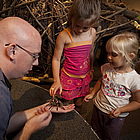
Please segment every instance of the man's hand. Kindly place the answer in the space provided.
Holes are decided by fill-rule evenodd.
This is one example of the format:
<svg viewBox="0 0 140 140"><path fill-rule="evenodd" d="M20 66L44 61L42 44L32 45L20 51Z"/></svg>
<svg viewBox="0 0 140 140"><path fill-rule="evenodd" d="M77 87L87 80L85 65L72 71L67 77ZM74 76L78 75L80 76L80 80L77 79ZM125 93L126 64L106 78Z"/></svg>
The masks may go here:
<svg viewBox="0 0 140 140"><path fill-rule="evenodd" d="M36 115L31 118L26 122L24 128L23 127L23 131L20 132L15 138L15 140L28 140L30 138L31 134L32 134L38 131L39 130L44 128L49 125L50 122L52 118L52 115L50 111L45 111L44 113Z"/></svg>
<svg viewBox="0 0 140 140"><path fill-rule="evenodd" d="M51 112L47 110L48 111L46 111L41 114L36 115L27 121L25 125L25 129L27 126L27 128L32 127L30 128L32 132L32 133L36 132L41 129L42 129L47 126L48 126L52 118L52 116Z"/></svg>
<svg viewBox="0 0 140 140"><path fill-rule="evenodd" d="M63 106L63 108L62 107L58 107L58 110L57 110L57 107L52 107L50 108L50 106L48 106L46 107L46 106L42 107L38 109L37 112L35 114L38 115L38 114L41 114L47 111L49 107L51 111L51 112L54 112L54 113L67 113L67 112L73 111L75 107L75 105L74 104L70 104L66 106ZM64 108L64 109L63 109Z"/></svg>

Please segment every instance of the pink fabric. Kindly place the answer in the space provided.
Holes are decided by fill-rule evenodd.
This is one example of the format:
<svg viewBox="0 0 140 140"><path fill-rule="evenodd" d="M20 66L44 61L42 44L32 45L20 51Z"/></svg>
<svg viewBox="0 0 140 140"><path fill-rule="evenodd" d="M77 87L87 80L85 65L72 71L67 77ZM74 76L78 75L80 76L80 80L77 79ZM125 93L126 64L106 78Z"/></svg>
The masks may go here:
<svg viewBox="0 0 140 140"><path fill-rule="evenodd" d="M63 98L67 100L71 100L78 97L82 97L85 96L90 93L90 89L89 84L91 80L90 75L90 74L89 72L85 78L76 78L70 77L63 72L63 70L61 70L60 80L62 85L63 90L61 95L62 97ZM57 91L57 94L59 94L59 91Z"/></svg>
<svg viewBox="0 0 140 140"><path fill-rule="evenodd" d="M61 70L61 73L60 78L61 84L64 90L74 90L77 86L79 88L80 87L84 87L84 86L89 84L91 80L90 75L90 73L87 74L85 78L78 78L70 77L66 74L62 71L64 70Z"/></svg>
<svg viewBox="0 0 140 140"><path fill-rule="evenodd" d="M90 54L91 44L89 45L85 45L68 48L66 48L64 49L65 61L63 65L64 68L67 73L70 74L74 75L79 76L87 74L84 78L80 78L72 77L69 76L61 69L60 75L60 79L62 87L63 90L61 95L64 99L69 100L71 100L78 97L82 97L85 96L90 93L90 89L89 84L91 80L90 75L90 71L89 73L90 67ZM59 91L57 91L57 94L59 94Z"/></svg>
<svg viewBox="0 0 140 140"><path fill-rule="evenodd" d="M85 96L90 93L90 89L89 84L91 80L90 75L90 53L92 41L90 39L89 41L73 42L72 36L68 30L66 30L70 37L72 41L72 43L66 48L64 48L65 61L64 62L63 67L60 72L60 80L62 87L63 90L61 95L64 99L68 100L71 100L75 98ZM59 91L59 89L57 92L58 95Z"/></svg>
<svg viewBox="0 0 140 140"><path fill-rule="evenodd" d="M76 47L66 48L64 49L65 61L63 65L64 68L67 73L75 75L83 75L87 74L90 68L90 54L91 44L87 45L77 46Z"/></svg>

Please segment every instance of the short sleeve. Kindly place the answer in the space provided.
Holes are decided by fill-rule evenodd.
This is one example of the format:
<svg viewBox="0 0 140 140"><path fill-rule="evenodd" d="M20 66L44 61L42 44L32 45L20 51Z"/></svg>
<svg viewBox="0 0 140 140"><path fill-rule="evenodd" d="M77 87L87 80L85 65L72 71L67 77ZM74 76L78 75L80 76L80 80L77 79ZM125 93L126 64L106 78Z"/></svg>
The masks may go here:
<svg viewBox="0 0 140 140"><path fill-rule="evenodd" d="M103 74L103 72L107 71L111 68L110 67L109 63L107 63L101 66L101 74Z"/></svg>
<svg viewBox="0 0 140 140"><path fill-rule="evenodd" d="M140 91L140 75L138 74L135 78L134 80L133 78L133 82L131 88L132 93L134 93L138 91Z"/></svg>

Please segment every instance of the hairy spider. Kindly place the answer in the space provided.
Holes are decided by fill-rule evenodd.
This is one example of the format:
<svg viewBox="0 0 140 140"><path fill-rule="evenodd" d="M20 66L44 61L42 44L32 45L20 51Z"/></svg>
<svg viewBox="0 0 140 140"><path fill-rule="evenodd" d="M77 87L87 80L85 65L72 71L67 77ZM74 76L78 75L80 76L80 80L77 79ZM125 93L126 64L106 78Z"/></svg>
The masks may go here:
<svg viewBox="0 0 140 140"><path fill-rule="evenodd" d="M58 96L56 95L54 95L53 98L47 101L48 104L45 106L50 106L49 109L50 110L52 110L55 106L56 108L57 112L58 111L58 107L62 108L64 110L66 109L63 107L63 103L60 101Z"/></svg>

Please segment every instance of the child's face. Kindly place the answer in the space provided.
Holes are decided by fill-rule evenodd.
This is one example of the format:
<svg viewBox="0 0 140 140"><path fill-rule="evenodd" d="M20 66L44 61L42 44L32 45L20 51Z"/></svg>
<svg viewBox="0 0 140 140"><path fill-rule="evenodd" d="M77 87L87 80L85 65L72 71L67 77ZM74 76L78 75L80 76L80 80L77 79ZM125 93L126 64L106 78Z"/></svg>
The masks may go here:
<svg viewBox="0 0 140 140"><path fill-rule="evenodd" d="M73 28L73 30L76 35L78 35L84 32L86 32L90 29L91 25L87 20L83 20L85 21L79 19L79 21L78 19L75 23L73 22L72 21L73 26L72 24Z"/></svg>
<svg viewBox="0 0 140 140"><path fill-rule="evenodd" d="M107 57L108 61L112 67L121 69L125 67L127 63L126 64L126 59L125 58L122 54L114 52L110 49L110 50L106 48L107 53Z"/></svg>

